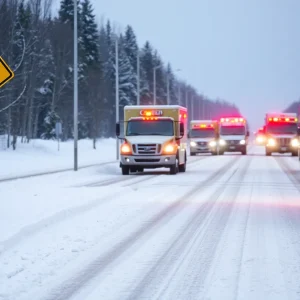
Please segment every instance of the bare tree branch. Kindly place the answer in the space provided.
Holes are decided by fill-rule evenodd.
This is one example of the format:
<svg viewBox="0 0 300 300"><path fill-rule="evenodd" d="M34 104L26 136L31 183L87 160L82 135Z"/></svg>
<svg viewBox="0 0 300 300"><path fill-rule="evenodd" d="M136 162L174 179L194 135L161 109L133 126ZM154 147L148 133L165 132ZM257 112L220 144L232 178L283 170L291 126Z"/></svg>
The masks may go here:
<svg viewBox="0 0 300 300"><path fill-rule="evenodd" d="M7 106L0 110L0 113L6 110L18 102L22 97L25 91L27 86L26 87L26 83L25 85L22 92L20 94L16 100L11 103Z"/></svg>

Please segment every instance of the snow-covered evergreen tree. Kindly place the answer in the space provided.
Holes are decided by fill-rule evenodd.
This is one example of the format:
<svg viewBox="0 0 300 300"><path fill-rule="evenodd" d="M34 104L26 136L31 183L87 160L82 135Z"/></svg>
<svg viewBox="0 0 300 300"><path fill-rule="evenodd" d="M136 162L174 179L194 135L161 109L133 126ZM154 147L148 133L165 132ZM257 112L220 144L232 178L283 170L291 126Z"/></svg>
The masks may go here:
<svg viewBox="0 0 300 300"><path fill-rule="evenodd" d="M97 25L95 21L95 16L93 13L93 9L90 0L83 0L82 4L81 15L81 39L82 47L83 63L85 68L99 64L100 60L99 58L98 39L99 38L98 33Z"/></svg>
<svg viewBox="0 0 300 300"><path fill-rule="evenodd" d="M134 32L132 27L128 25L125 31L125 34L123 40L123 47L126 54L129 60L131 66L132 74L131 82L133 85L133 87L129 93L130 93L129 98L130 96L131 102L132 104L136 103L137 95L137 54L139 53L139 49L137 43L136 36Z"/></svg>
<svg viewBox="0 0 300 300"><path fill-rule="evenodd" d="M70 23L72 27L73 30L74 26L74 0L61 0L60 5L59 14L59 18L61 22L66 23L64 24ZM80 13L80 4L79 0L77 0L77 10L78 16L77 14L78 19L78 23L79 25Z"/></svg>
<svg viewBox="0 0 300 300"><path fill-rule="evenodd" d="M134 93L135 89L136 75L130 62L130 60L126 52L124 45L124 39L122 35L119 38L119 78L120 104L124 106L132 104L137 101L136 100L136 93Z"/></svg>

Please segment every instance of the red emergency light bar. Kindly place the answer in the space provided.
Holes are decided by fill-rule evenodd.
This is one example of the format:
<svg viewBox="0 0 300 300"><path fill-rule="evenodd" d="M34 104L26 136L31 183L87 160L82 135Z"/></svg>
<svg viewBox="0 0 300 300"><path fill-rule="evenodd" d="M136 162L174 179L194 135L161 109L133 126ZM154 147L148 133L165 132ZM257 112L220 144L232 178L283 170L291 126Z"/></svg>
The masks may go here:
<svg viewBox="0 0 300 300"><path fill-rule="evenodd" d="M234 118L230 117L231 118L221 118L221 122L223 123L225 122L229 123L228 122L232 123L245 122L245 119L243 118L237 118L239 117Z"/></svg>
<svg viewBox="0 0 300 300"><path fill-rule="evenodd" d="M296 122L299 120L296 118L280 117L272 117L267 120L270 122Z"/></svg>
<svg viewBox="0 0 300 300"><path fill-rule="evenodd" d="M180 114L180 119L184 118L185 120L187 117L187 115L185 114L181 115L183 114Z"/></svg>
<svg viewBox="0 0 300 300"><path fill-rule="evenodd" d="M156 117L144 117L141 119L146 120L158 120L158 118Z"/></svg>
<svg viewBox="0 0 300 300"><path fill-rule="evenodd" d="M193 125L193 128L211 128L214 126L211 124L197 124Z"/></svg>
<svg viewBox="0 0 300 300"><path fill-rule="evenodd" d="M151 117L152 116L163 116L163 111L161 110L141 110L140 113L141 116Z"/></svg>

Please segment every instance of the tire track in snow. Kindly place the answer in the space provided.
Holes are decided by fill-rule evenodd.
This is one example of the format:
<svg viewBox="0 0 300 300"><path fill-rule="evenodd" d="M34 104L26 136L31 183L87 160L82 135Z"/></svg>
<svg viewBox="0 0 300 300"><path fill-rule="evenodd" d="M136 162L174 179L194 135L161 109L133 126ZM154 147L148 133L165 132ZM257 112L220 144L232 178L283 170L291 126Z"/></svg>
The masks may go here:
<svg viewBox="0 0 300 300"><path fill-rule="evenodd" d="M286 161L286 158L288 157L274 157L281 170L285 173L290 180L291 182L298 191L300 192L300 171L293 170L288 164Z"/></svg>
<svg viewBox="0 0 300 300"><path fill-rule="evenodd" d="M45 172L39 172L31 174L16 176L10 177L0 178L0 183L18 180L21 179L26 179L36 177L51 175L61 173L72 171L75 170L72 168L66 168L64 169L56 170ZM79 170L98 166L102 166L110 164L116 163L116 161L107 161L109 162L105 162L96 164L92 164L86 165L79 167Z"/></svg>
<svg viewBox="0 0 300 300"><path fill-rule="evenodd" d="M77 216L113 201L115 200L115 196L117 196L121 193L118 191L114 191L114 192L104 197L98 198L87 204L69 208L58 212L37 222L27 226L23 227L20 231L9 238L5 240L0 242L0 256L16 245L24 241L24 239L28 238L36 234L49 227L65 221L69 219ZM119 184L126 180L133 181L125 186L130 186L138 183L154 179L162 175L144 175L148 177L139 179L139 176L127 177L121 177L103 181L104 183L108 181L110 184L103 184L103 186L115 184ZM193 160L189 165L196 165L205 158L198 160Z"/></svg>
<svg viewBox="0 0 300 300"><path fill-rule="evenodd" d="M122 182L131 182L126 186L128 186L148 180L159 177L163 175L168 175L167 171L165 172L156 172L156 174L153 174L152 172L148 175L148 172L129 175L129 176L120 175L120 177L116 178L111 178L100 181L94 181L88 184L82 184L74 186L72 187L95 187L108 186L121 183ZM207 158L209 157L207 156L205 157L201 157L197 159L195 159L191 161L187 161L187 165L193 167ZM140 177L145 177L143 176L149 176L146 178L137 179Z"/></svg>
<svg viewBox="0 0 300 300"><path fill-rule="evenodd" d="M201 182L198 186L194 187L182 196L178 198L175 202L168 206L159 213L154 216L143 225L130 235L110 249L104 254L94 259L93 262L82 268L83 269L72 277L68 279L59 286L53 289L51 293L49 293L48 297L43 297L43 300L65 300L69 299L77 293L86 283L100 274L134 244L141 238L156 227L161 226L168 220L175 217L184 207L182 204L196 193L205 188L201 185L210 181L214 181L222 177L234 167L240 159L242 157L234 157L224 165L213 173L205 182Z"/></svg>
<svg viewBox="0 0 300 300"><path fill-rule="evenodd" d="M224 208L217 206L219 197L224 193L224 187L220 185L204 204L197 209L190 220L182 230L178 234L172 243L155 264L147 273L126 299L128 300L135 299L141 299L146 295L152 299L166 299L165 294L169 286L175 278L178 278L177 274L181 269L182 264L191 256L193 251L206 247L199 253L194 253L192 259L189 263L190 267L188 270L194 269L192 274L195 279L191 286L191 276L188 276L188 282L182 283L183 289L178 289L187 293L183 295L179 293L170 299L196 299L200 292L200 285L204 283L222 234L226 227L227 222L233 209L233 205L230 205L229 209L224 212ZM251 160L247 158L246 166L241 173L241 179L244 177L249 167ZM234 202L241 187L237 187L231 197L231 204ZM226 181L228 183L238 170L237 168ZM154 294L159 287L161 290L158 296ZM161 288L162 282L166 283Z"/></svg>

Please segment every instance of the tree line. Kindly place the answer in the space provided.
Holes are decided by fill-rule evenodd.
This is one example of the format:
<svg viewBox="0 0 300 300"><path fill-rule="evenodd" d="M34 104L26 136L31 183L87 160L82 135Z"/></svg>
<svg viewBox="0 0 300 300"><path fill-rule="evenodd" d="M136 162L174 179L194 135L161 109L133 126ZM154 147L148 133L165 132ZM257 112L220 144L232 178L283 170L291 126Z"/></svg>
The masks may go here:
<svg viewBox="0 0 300 300"><path fill-rule="evenodd" d="M73 0L61 0L58 16L52 17L52 0L0 0L0 51L2 57L14 71L16 77L0 89L0 135L7 135L7 146L16 148L18 136L24 143L36 138L49 139L55 138L55 124L60 121L63 127L62 140L73 138L73 90L74 84L73 61L74 15ZM140 48L134 30L129 24L122 33L114 29L109 19L99 25L95 20L95 14L90 0L78 0L78 85L79 113L78 126L80 139L89 138L95 142L98 137L114 137L116 110L115 104L116 90L116 41L118 45L118 54L120 114L121 119L124 105L136 105L139 95L140 105L153 104L154 94L153 88L154 84L153 72L156 66L161 66L155 70L156 80L156 94L157 104L167 104L168 98L170 104L179 104L188 107L192 119L214 119L222 115L239 113L239 109L233 104L220 99L211 99L198 93L196 88L178 78L170 63L164 62L149 40Z"/></svg>

